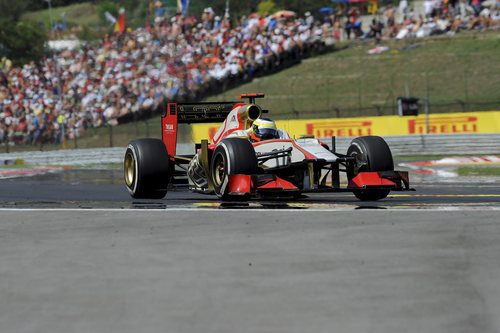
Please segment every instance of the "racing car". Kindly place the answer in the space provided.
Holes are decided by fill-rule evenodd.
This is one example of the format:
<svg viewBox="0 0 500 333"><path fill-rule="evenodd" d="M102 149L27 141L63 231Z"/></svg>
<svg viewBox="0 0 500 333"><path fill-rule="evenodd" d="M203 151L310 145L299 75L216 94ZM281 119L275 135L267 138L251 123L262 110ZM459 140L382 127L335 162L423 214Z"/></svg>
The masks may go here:
<svg viewBox="0 0 500 333"><path fill-rule="evenodd" d="M133 198L161 199L171 190L183 183L192 191L207 194L214 194L223 200L248 200L252 198L297 197L309 192L351 192L362 201L382 200L392 191L410 190L408 171L394 171L393 158L389 147L383 138L376 136L364 136L353 139L345 155L336 151L335 136L329 144L311 136L304 136L297 139L290 138L285 131L280 131L278 136L263 136L261 140L254 140L244 134L258 131L254 124L266 122L263 115L269 112L256 104L256 99L265 97L263 93L241 94L239 97L247 101L194 103L186 104L168 103L161 119L162 139L145 138L131 141L127 147L124 159L124 175L126 187ZM202 123L222 122L211 141L207 139L195 144L195 153L190 155L176 155L178 123ZM341 186L340 172L346 172L347 184ZM277 132L271 131L260 130L264 133Z"/></svg>

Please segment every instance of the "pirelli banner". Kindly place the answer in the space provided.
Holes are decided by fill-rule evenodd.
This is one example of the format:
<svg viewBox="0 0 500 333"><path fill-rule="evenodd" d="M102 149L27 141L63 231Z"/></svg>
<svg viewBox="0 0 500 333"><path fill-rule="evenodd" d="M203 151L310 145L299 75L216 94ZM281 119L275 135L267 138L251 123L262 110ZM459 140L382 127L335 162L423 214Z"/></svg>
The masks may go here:
<svg viewBox="0 0 500 333"><path fill-rule="evenodd" d="M382 136L401 135L421 135L426 133L426 118L424 114L417 116L387 116L352 118L334 118L287 120L276 120L277 127L287 131L291 137L298 137L305 134L318 137L378 135ZM500 133L500 111L487 111L489 112L455 113L437 114L429 115L429 134L456 134L479 133ZM220 124L193 124L192 129L193 142L198 142L203 139L212 138Z"/></svg>

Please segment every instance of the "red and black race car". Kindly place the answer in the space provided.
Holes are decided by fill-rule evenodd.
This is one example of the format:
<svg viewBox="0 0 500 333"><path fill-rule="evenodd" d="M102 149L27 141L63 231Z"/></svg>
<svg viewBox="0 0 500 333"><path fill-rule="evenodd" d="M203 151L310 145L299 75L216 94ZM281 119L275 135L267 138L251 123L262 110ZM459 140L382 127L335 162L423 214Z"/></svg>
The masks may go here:
<svg viewBox="0 0 500 333"><path fill-rule="evenodd" d="M410 190L408 172L395 171L391 151L384 139L377 136L366 136L355 138L344 155L335 151L335 138L332 138L331 146L313 137L304 137L292 140L283 130L281 137L254 142L237 134L249 130L254 122L267 112L254 102L256 98L264 97L264 94L243 94L239 98L247 98L249 103L233 102L182 104L168 103L162 119L162 139L140 139L130 142L125 153L124 164L125 183L130 194L135 198L163 198L169 190L187 176L189 189L196 192L216 195L225 200L245 200L255 197L297 197L304 193L315 192L351 192L361 200L377 200L385 198L391 191ZM204 140L195 145L195 155L176 155L178 123L198 123L222 122L212 141ZM340 172L346 172L348 184L340 187Z"/></svg>

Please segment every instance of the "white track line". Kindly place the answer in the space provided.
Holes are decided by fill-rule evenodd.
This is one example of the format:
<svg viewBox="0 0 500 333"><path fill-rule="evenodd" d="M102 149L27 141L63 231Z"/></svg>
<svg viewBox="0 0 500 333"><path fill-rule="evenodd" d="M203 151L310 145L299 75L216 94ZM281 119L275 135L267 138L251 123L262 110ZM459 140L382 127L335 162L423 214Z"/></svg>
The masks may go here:
<svg viewBox="0 0 500 333"><path fill-rule="evenodd" d="M147 209L125 208L121 209L115 208L106 209L106 208L22 208L0 208L0 212L88 212L140 212L144 213L151 212L161 212L165 213L172 212L212 212L216 213L227 212L237 212L241 213L245 212L249 213L254 212L274 212L278 213L283 212L312 212L316 213L321 212L349 212L360 211L381 212L431 212L454 211L500 211L500 206L483 207L479 206L459 207L448 206L444 207L422 208L348 208L331 208L319 209L315 208L309 209L303 209L299 208L293 209L288 208L282 209L244 208L239 209L229 208L177 208L155 209Z"/></svg>

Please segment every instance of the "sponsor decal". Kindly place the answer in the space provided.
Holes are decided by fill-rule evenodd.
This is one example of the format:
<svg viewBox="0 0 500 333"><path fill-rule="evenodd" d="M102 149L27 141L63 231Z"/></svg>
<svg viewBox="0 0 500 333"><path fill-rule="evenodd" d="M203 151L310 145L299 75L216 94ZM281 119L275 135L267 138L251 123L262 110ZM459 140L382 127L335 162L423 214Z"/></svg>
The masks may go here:
<svg viewBox="0 0 500 333"><path fill-rule="evenodd" d="M434 116L429 119L429 134L462 133L474 133L478 132L477 123L478 118L475 116ZM408 120L408 130L409 134L426 134L426 121L422 118L416 119Z"/></svg>
<svg viewBox="0 0 500 333"><path fill-rule="evenodd" d="M175 133L174 125L172 124L165 124L165 132L169 134Z"/></svg>
<svg viewBox="0 0 500 333"><path fill-rule="evenodd" d="M204 113L212 111L219 111L230 110L232 109L233 105L232 103L221 103L219 104L180 104L179 103L178 108L180 112L193 112Z"/></svg>
<svg viewBox="0 0 500 333"><path fill-rule="evenodd" d="M365 120L356 121L351 120L349 121L331 121L308 123L306 125L306 130L308 135L313 135L316 137L347 136L357 136L372 135L372 121L363 121Z"/></svg>

